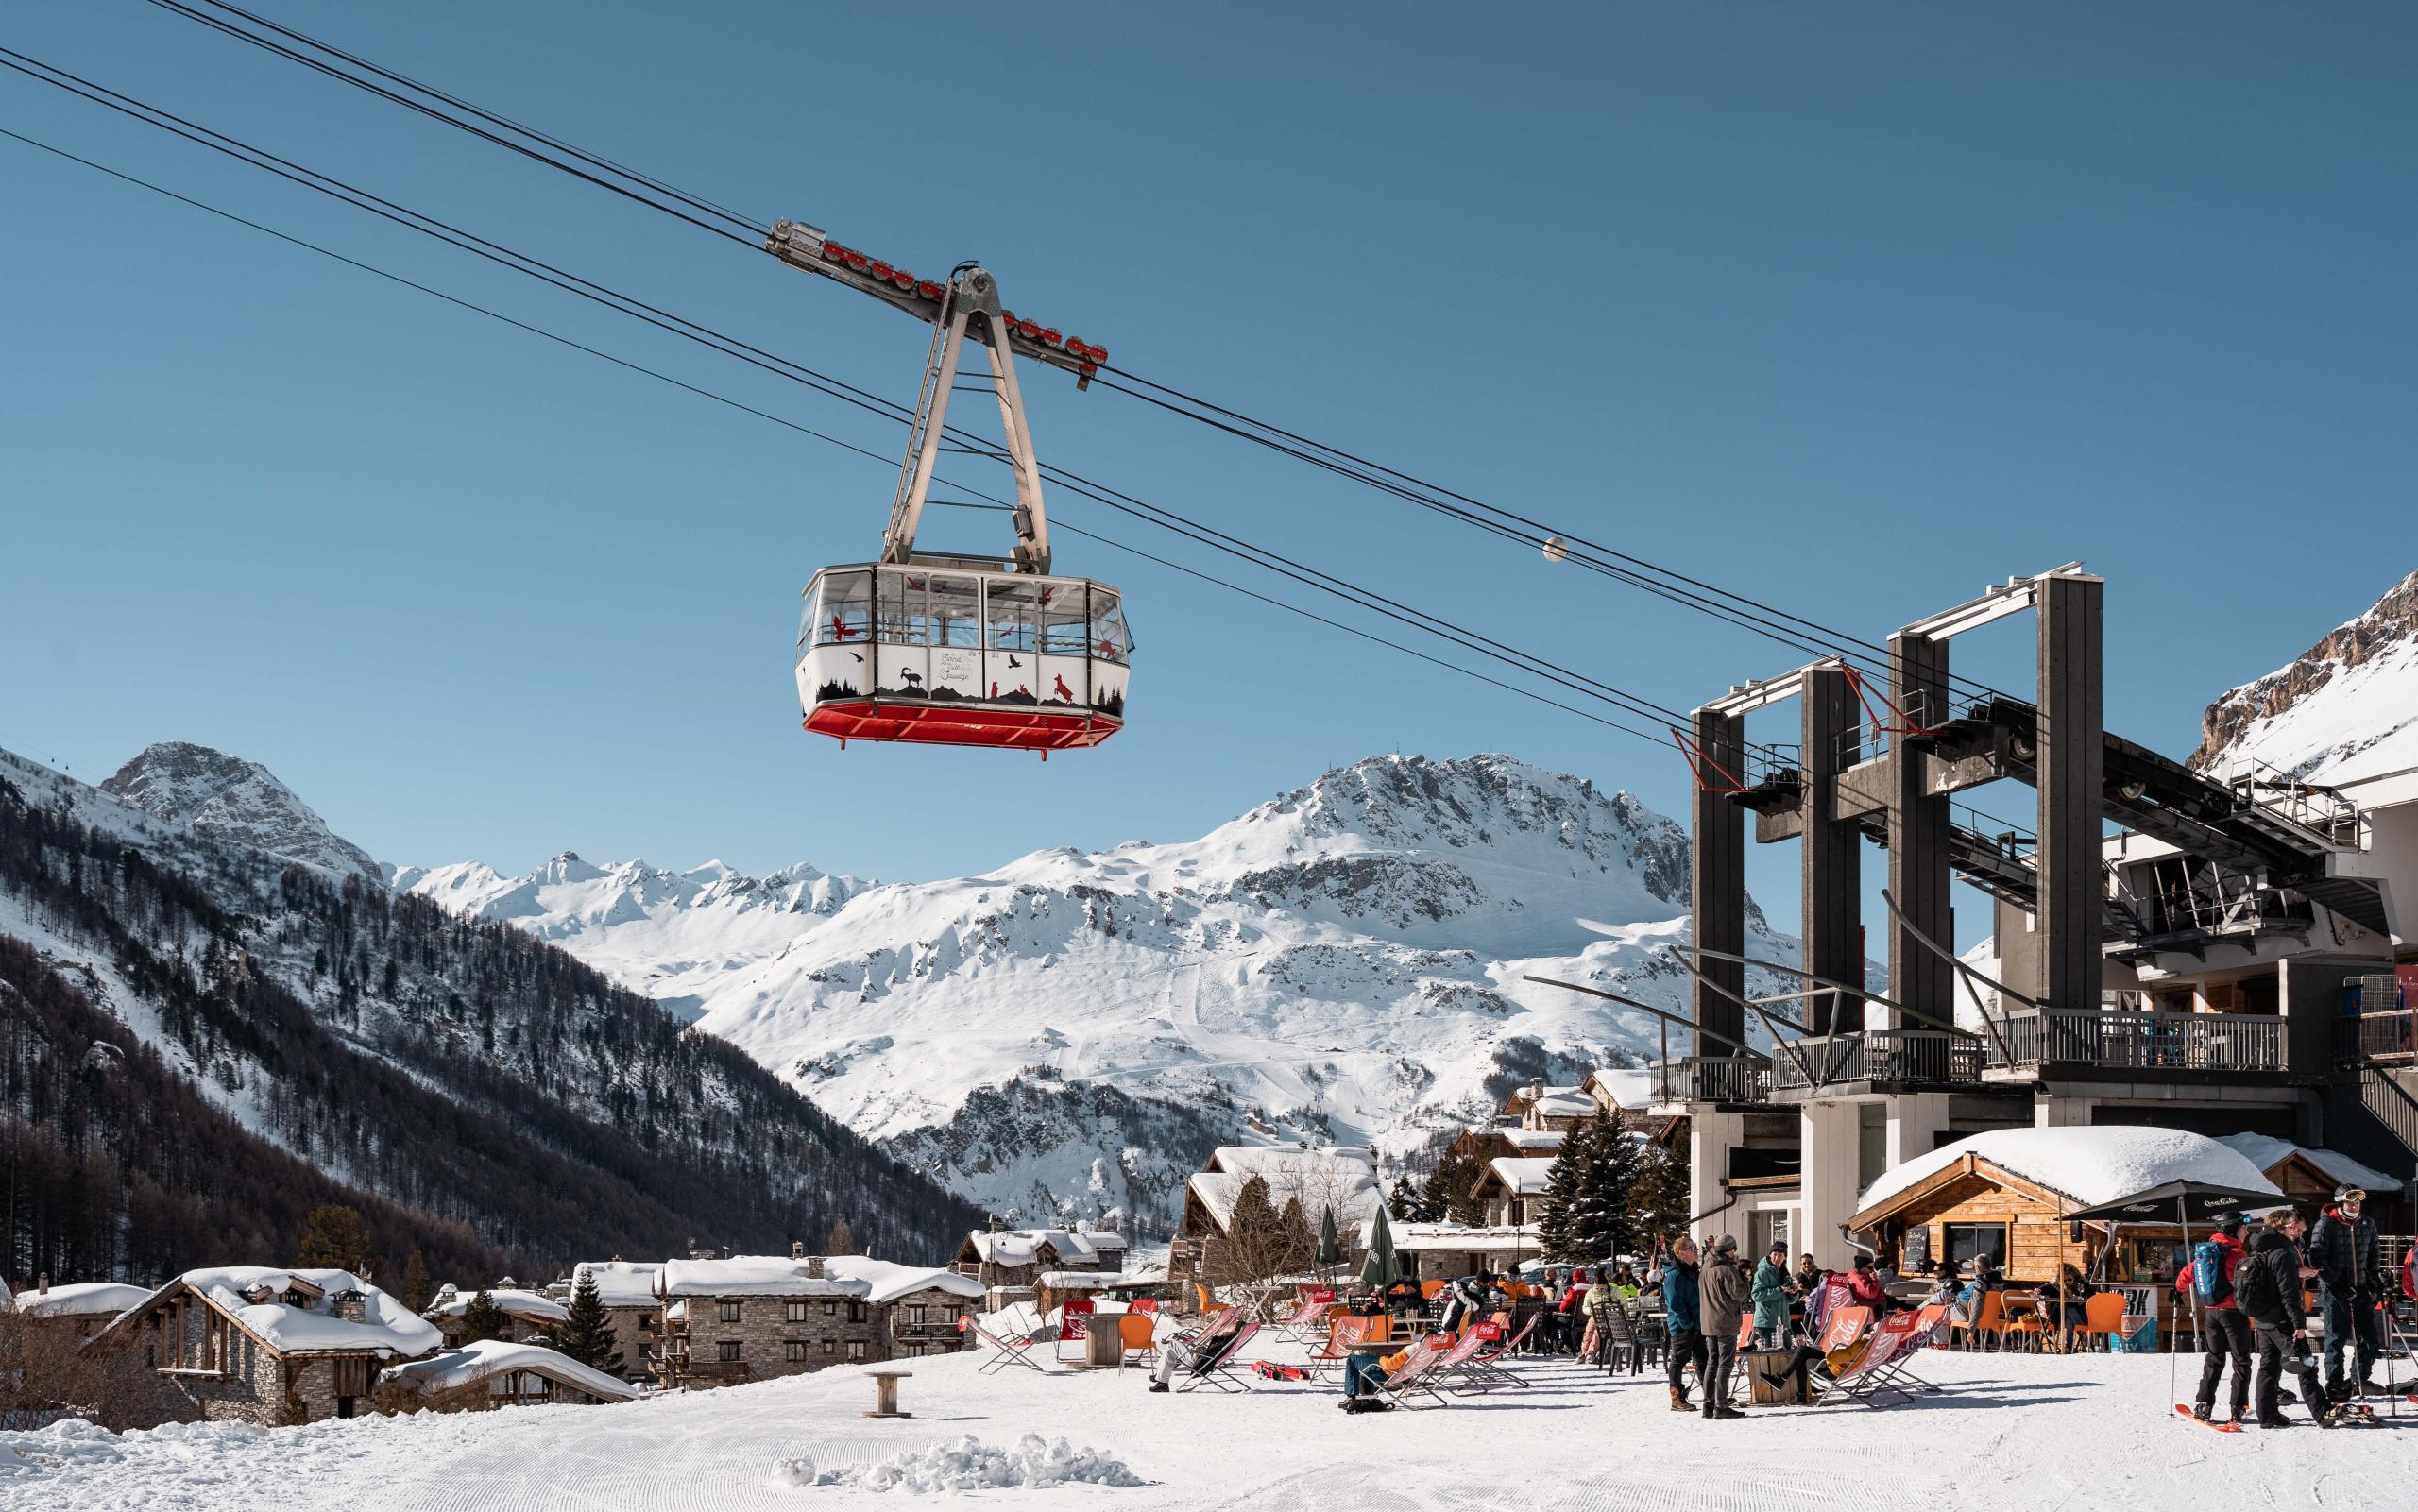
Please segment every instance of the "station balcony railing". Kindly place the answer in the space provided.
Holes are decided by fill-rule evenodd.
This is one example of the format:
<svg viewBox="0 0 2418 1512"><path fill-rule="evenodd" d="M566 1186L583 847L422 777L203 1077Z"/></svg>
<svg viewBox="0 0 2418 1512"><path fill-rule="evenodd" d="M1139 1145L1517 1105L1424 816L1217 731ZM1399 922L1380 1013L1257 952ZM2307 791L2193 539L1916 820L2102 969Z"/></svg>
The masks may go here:
<svg viewBox="0 0 2418 1512"><path fill-rule="evenodd" d="M1664 1103L1707 1102L1754 1105L1771 1102L1773 1068L1766 1063L1739 1057L1687 1057L1651 1062L1654 1100Z"/></svg>
<svg viewBox="0 0 2418 1512"><path fill-rule="evenodd" d="M2001 1022L2006 1050L1988 1045L1984 1062L1991 1071L2027 1072L2045 1066L2069 1065L2121 1070L2221 1070L2279 1072L2285 1068L2284 1019L2276 1015L2142 1012L2091 1009L2041 1008L2014 1010Z"/></svg>
<svg viewBox="0 0 2418 1512"><path fill-rule="evenodd" d="M1780 1053L1771 1066L1773 1088L1779 1094L1806 1093L1852 1083L1893 1084L1977 1085L1981 1080L1984 1045L1940 1030L1916 1029L1870 1029L1844 1034L1810 1037L1792 1042L1797 1054Z"/></svg>
<svg viewBox="0 0 2418 1512"><path fill-rule="evenodd" d="M2397 1010L2365 1013L2338 1021L2338 1059L2348 1064L2418 1062L2418 1011Z"/></svg>

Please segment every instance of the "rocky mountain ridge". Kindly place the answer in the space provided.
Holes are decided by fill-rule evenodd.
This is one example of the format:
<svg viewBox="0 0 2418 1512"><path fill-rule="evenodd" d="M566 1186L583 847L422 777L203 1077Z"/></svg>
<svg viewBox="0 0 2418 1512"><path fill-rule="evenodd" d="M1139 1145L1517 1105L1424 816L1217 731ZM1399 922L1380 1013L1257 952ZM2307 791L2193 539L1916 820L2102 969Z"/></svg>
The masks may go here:
<svg viewBox="0 0 2418 1512"><path fill-rule="evenodd" d="M2418 572L2412 572L2384 593L2370 609L2336 628L2289 664L2220 695L2204 713L2202 743L2188 760L2193 769L2214 773L2254 765L2318 781L2336 781L2418 766Z"/></svg>

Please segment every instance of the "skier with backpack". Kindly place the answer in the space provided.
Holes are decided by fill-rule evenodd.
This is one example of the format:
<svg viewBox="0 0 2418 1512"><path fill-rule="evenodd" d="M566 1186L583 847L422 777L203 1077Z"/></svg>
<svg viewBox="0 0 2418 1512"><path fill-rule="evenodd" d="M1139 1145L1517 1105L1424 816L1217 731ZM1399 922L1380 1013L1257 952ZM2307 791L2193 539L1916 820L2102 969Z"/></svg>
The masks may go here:
<svg viewBox="0 0 2418 1512"><path fill-rule="evenodd" d="M2252 1326L2257 1357L2256 1420L2263 1429L2290 1427L2281 1411L2279 1375L2288 1368L2302 1380L2301 1397L2319 1427L2333 1427L2328 1403L2308 1345L2298 1251L2286 1232L2291 1215L2288 1208L2268 1215L2260 1231L2251 1238L2234 1277L2234 1302Z"/></svg>
<svg viewBox="0 0 2418 1512"><path fill-rule="evenodd" d="M2229 1422L2240 1423L2247 1416L2251 1385L2252 1328L2235 1295L2236 1276L2244 1256L2240 1234L2244 1220L2237 1213L2222 1217L2213 1235L2195 1244L2186 1273L2197 1300L2205 1354L2191 1415L2203 1422L2211 1420L2217 1390L2228 1361L2232 1368Z"/></svg>

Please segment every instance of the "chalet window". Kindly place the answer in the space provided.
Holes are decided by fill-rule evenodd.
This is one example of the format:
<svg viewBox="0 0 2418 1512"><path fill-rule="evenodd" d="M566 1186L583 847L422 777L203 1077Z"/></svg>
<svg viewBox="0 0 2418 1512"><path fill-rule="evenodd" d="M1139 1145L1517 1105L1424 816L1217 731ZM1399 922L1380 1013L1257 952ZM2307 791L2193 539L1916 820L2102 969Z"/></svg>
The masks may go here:
<svg viewBox="0 0 2418 1512"><path fill-rule="evenodd" d="M654 1313L641 1313L637 1319L637 1327L642 1331L652 1331L656 1326L656 1318Z"/></svg>
<svg viewBox="0 0 2418 1512"><path fill-rule="evenodd" d="M866 1342L862 1340L850 1340L847 1344L847 1359L853 1362L860 1362L866 1358Z"/></svg>
<svg viewBox="0 0 2418 1512"><path fill-rule="evenodd" d="M791 1363L805 1363L809 1358L807 1342L800 1340L785 1341L785 1359Z"/></svg>
<svg viewBox="0 0 2418 1512"><path fill-rule="evenodd" d="M921 1358L925 1351L925 1346L919 1342L911 1342L901 1346L900 1351L903 1357L910 1358Z"/></svg>
<svg viewBox="0 0 2418 1512"><path fill-rule="evenodd" d="M741 1303L734 1300L718 1301L718 1320L724 1323L735 1323L741 1321Z"/></svg>
<svg viewBox="0 0 2418 1512"><path fill-rule="evenodd" d="M1945 1261L1952 1261L1968 1270L1976 1258L1986 1253L1996 1264L2003 1267L2008 1254L2008 1229L2005 1223L1951 1223L1945 1225Z"/></svg>
<svg viewBox="0 0 2418 1512"><path fill-rule="evenodd" d="M826 1337L821 1344L821 1351L826 1358L833 1357L836 1353L836 1341Z"/></svg>
<svg viewBox="0 0 2418 1512"><path fill-rule="evenodd" d="M832 1300L826 1300L822 1305L823 1313L826 1317L837 1317L837 1302Z"/></svg>
<svg viewBox="0 0 2418 1512"><path fill-rule="evenodd" d="M722 1340L717 1343L718 1360L726 1363L740 1361L741 1353L741 1342L737 1340Z"/></svg>
<svg viewBox="0 0 2418 1512"><path fill-rule="evenodd" d="M860 1300L851 1300L848 1304L848 1319L852 1322L861 1322L866 1320L866 1302Z"/></svg>
<svg viewBox="0 0 2418 1512"><path fill-rule="evenodd" d="M927 1307L922 1304L910 1304L905 1307L906 1322L911 1325L921 1325L927 1321Z"/></svg>
<svg viewBox="0 0 2418 1512"><path fill-rule="evenodd" d="M792 1324L807 1322L809 1316L809 1304L801 1300L792 1300L786 1303L786 1321Z"/></svg>

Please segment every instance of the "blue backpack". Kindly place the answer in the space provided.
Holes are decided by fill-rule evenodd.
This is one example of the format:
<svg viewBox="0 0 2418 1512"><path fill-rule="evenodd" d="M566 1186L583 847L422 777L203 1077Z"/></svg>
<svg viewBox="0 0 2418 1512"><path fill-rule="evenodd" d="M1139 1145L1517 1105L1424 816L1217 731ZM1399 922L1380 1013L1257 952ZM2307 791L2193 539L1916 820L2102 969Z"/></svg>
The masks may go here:
<svg viewBox="0 0 2418 1512"><path fill-rule="evenodd" d="M2223 1246L2214 1240L2203 1240L2193 1246L2192 1255L2193 1285L2200 1301L2205 1306L2222 1302L2232 1296L2234 1286L2225 1274Z"/></svg>

